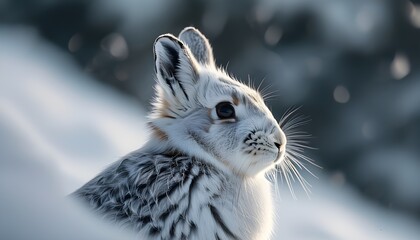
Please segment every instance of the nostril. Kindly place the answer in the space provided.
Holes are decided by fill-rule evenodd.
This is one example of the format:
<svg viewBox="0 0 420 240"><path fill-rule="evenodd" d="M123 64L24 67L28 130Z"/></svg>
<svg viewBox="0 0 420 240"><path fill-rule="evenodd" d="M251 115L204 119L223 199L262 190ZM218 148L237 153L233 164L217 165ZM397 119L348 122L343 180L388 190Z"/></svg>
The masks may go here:
<svg viewBox="0 0 420 240"><path fill-rule="evenodd" d="M275 146L279 149L280 149L281 144L277 142L274 142Z"/></svg>

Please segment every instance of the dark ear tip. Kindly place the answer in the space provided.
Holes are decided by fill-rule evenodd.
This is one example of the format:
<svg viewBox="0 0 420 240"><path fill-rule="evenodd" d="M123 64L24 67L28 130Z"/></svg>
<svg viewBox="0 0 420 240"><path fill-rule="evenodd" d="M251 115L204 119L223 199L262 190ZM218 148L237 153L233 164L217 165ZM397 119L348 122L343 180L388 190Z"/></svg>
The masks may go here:
<svg viewBox="0 0 420 240"><path fill-rule="evenodd" d="M158 42L167 41L174 43L176 43L182 48L184 48L184 46L183 44L178 38L171 34L162 34L155 39L154 44L154 49Z"/></svg>
<svg viewBox="0 0 420 240"><path fill-rule="evenodd" d="M163 42L167 41L175 43L175 42L179 44L181 46L182 43L181 42L178 38L171 34L167 33L165 34L163 34L156 38L156 39L153 45L154 45L155 47L158 42Z"/></svg>
<svg viewBox="0 0 420 240"><path fill-rule="evenodd" d="M156 61L156 45L158 44L162 44L164 45L177 43L179 47L180 47L183 49L185 48L183 43L176 37L174 35L167 33L169 34L163 34L159 36L155 39L153 47L154 58Z"/></svg>
<svg viewBox="0 0 420 240"><path fill-rule="evenodd" d="M163 34L159 36L155 39L154 44L155 45L160 41L165 41L163 40L167 39L172 42L179 42L179 41L174 35L170 34Z"/></svg>

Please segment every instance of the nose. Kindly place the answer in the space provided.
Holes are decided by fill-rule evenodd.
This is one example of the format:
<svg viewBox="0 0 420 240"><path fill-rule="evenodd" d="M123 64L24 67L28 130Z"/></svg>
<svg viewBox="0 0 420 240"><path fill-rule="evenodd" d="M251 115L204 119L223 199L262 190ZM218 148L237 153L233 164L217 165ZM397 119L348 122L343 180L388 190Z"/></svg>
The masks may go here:
<svg viewBox="0 0 420 240"><path fill-rule="evenodd" d="M279 131L276 133L275 138L274 145L275 145L279 152L284 152L286 148L287 139L284 133L280 128Z"/></svg>
<svg viewBox="0 0 420 240"><path fill-rule="evenodd" d="M274 142L274 144L277 148L279 152L283 152L285 149L285 144L281 144L277 142Z"/></svg>

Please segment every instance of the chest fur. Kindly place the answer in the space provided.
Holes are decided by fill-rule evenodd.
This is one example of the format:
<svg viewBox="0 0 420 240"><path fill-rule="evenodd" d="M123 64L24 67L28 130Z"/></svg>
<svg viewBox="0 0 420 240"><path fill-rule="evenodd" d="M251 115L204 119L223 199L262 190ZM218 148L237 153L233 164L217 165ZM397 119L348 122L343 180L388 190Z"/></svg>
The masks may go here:
<svg viewBox="0 0 420 240"><path fill-rule="evenodd" d="M234 175L230 176L198 161L188 158L167 160L163 158L147 160L143 162L124 160L99 176L75 193L89 202L91 206L106 217L123 225L133 228L144 238L154 239L158 238L165 239L268 239L271 230L273 215L269 183L263 177L244 180L238 178Z"/></svg>

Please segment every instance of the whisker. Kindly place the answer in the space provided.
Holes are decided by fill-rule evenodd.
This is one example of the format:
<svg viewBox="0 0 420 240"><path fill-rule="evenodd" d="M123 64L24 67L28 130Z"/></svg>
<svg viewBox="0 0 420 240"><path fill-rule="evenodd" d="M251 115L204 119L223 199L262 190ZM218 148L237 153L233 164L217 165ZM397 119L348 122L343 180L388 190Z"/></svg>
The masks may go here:
<svg viewBox="0 0 420 240"><path fill-rule="evenodd" d="M280 96L279 94L275 94L275 93L279 93L280 91L276 89L270 91L268 90L272 89L272 86L274 85L270 84L269 84L259 91L263 98L264 99L273 98L271 97L276 97Z"/></svg>
<svg viewBox="0 0 420 240"><path fill-rule="evenodd" d="M296 195L292 182L299 182L299 183L306 194L310 199L311 188L312 186L299 171L305 171L315 178L319 178L308 168L309 165L305 164L306 162L313 166L321 168L320 166L315 163L313 159L305 155L305 150L316 150L316 148L309 146L310 139L313 139L313 136L303 131L299 130L299 128L311 122L311 119L302 115L297 115L297 112L301 107L289 107L280 118L279 124L287 138L286 150L286 154L283 160L276 168L280 175L281 179L284 179L293 198L296 199Z"/></svg>
<svg viewBox="0 0 420 240"><path fill-rule="evenodd" d="M288 160L289 161L285 161L285 165L287 166L288 173L290 174L290 178L294 181L292 182L296 182L294 175L291 173L293 173L291 167L292 166L290 161Z"/></svg>
<svg viewBox="0 0 420 240"><path fill-rule="evenodd" d="M280 96L279 94L274 94L278 91L271 91L273 92L264 93L262 96L262 97L264 100L265 101L272 100L270 99L276 98Z"/></svg>
<svg viewBox="0 0 420 240"><path fill-rule="evenodd" d="M290 160L291 161L297 165L300 169L304 169L305 170L315 178L318 179L318 177L307 168L304 163L302 163L296 159L292 157L288 156L288 157Z"/></svg>
<svg viewBox="0 0 420 240"><path fill-rule="evenodd" d="M260 92L260 89L262 85L265 80L265 78L263 78L260 82L257 88L256 89L257 92Z"/></svg>
<svg viewBox="0 0 420 240"><path fill-rule="evenodd" d="M289 147L290 146L291 146L297 145L295 146L309 147L310 149L310 146L308 146L309 140L305 140L307 139L301 137L301 135L294 135L288 138L288 139L290 143ZM309 139L311 138L306 138Z"/></svg>
<svg viewBox="0 0 420 240"><path fill-rule="evenodd" d="M288 186L289 190L290 191L293 198L296 199L297 199L292 185L291 182L290 178L289 174L290 176L290 171L287 165L283 164L280 165L280 166L282 170L282 172L284 176L284 178ZM284 162L286 162L285 160Z"/></svg>
<svg viewBox="0 0 420 240"><path fill-rule="evenodd" d="M269 84L261 88L263 85L266 78L263 78L259 83L257 87L255 89L255 84L253 83L252 82L249 75L248 76L248 85L252 87L254 89L260 94L264 101L266 101L270 99L279 97L281 95L274 94L280 91L276 89L277 90L267 91L271 89L272 89L273 84ZM253 84L250 84L251 83Z"/></svg>
<svg viewBox="0 0 420 240"><path fill-rule="evenodd" d="M322 167L316 164L313 159L310 158L300 153L292 152L291 152L287 155L292 155L295 159L299 159L299 158L306 161L307 162L314 166L322 169Z"/></svg>
<svg viewBox="0 0 420 240"><path fill-rule="evenodd" d="M279 125L282 129L283 127L283 125L288 118L301 108L299 107L290 107L290 109L289 107L281 117L279 123Z"/></svg>
<svg viewBox="0 0 420 240"><path fill-rule="evenodd" d="M276 93L281 92L277 89L275 89L271 91L268 91L269 89L273 89L273 84L270 84L266 85L262 90L261 88L261 93L265 96L271 95L272 93Z"/></svg>
<svg viewBox="0 0 420 240"><path fill-rule="evenodd" d="M310 187L313 187L309 183L299 172L293 164L292 162L288 161L289 168L291 171L296 177L296 178L304 190L306 194L310 197L309 194L311 191L310 192Z"/></svg>
<svg viewBox="0 0 420 240"><path fill-rule="evenodd" d="M295 129L299 127L308 124L312 120L304 116L298 115L298 116L290 118L290 120L289 120L284 124L283 129L286 131L290 131Z"/></svg>

